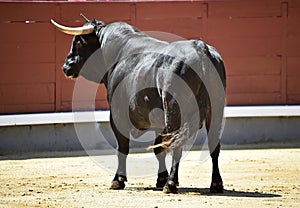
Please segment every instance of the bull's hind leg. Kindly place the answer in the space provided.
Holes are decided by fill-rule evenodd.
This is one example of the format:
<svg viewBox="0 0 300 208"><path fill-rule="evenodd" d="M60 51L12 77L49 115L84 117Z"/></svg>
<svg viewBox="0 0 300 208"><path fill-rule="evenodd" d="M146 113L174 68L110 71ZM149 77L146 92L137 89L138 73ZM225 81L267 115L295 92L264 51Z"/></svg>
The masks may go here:
<svg viewBox="0 0 300 208"><path fill-rule="evenodd" d="M177 147L173 149L172 150L172 165L169 179L168 180L163 189L163 192L166 193L177 193L178 190L177 187L179 185L179 181L178 176L179 166L180 160L182 156L182 147Z"/></svg>
<svg viewBox="0 0 300 208"><path fill-rule="evenodd" d="M220 151L220 143L218 143L216 148L215 149L211 154L213 166L212 175L212 180L210 188L210 192L213 193L223 193L223 183L219 170L218 163L218 159Z"/></svg>
<svg viewBox="0 0 300 208"><path fill-rule="evenodd" d="M165 117L165 123L166 125L164 133L173 133L180 129L181 125L181 113L180 115L181 110L175 98L170 94L166 91L162 91L162 100ZM163 188L163 192L166 193L177 193L177 185L179 184L178 180L178 176L179 164L182 154L182 148L180 147L171 147L172 151L172 165L170 173L170 176L168 180Z"/></svg>
<svg viewBox="0 0 300 208"><path fill-rule="evenodd" d="M114 123L114 122L111 122L111 126L115 134L117 140L118 146L117 151L118 163L118 167L114 178L111 184L111 189L124 189L125 187L125 182L127 181L126 166L126 162L127 156L129 152L129 139L124 136L119 132ZM111 120L112 121L112 117Z"/></svg>
<svg viewBox="0 0 300 208"><path fill-rule="evenodd" d="M167 181L169 177L168 171L167 170L165 161L166 155L166 151L161 147L156 147L158 148L154 148L154 152L158 161L159 165L158 171L158 175L156 185L157 188L163 188ZM159 144L162 142L162 138L163 137L159 136L155 139L155 144L153 145Z"/></svg>
<svg viewBox="0 0 300 208"><path fill-rule="evenodd" d="M220 173L218 163L218 159L220 151L220 140L218 139L212 138L208 138L208 144L212 161L213 168L212 169L212 180L210 188L210 192L213 193L223 193L223 182ZM209 131L210 127L210 119L209 119L207 120L206 121L206 126L207 132Z"/></svg>

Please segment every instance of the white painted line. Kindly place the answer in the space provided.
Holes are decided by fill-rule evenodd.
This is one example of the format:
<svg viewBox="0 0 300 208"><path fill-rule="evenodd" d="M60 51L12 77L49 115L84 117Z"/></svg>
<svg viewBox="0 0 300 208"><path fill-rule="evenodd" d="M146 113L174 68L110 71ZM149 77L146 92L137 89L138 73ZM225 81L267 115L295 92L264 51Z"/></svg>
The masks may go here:
<svg viewBox="0 0 300 208"><path fill-rule="evenodd" d="M300 116L300 106L227 106L226 108L225 106L224 116L228 118L235 117L291 117Z"/></svg>
<svg viewBox="0 0 300 208"><path fill-rule="evenodd" d="M27 114L5 115L0 116L0 126L5 126L26 125L31 125L54 124L71 123L78 122L76 123L88 122L105 122L109 121L109 111L94 111L92 112L75 112L53 113L47 113Z"/></svg>
<svg viewBox="0 0 300 208"><path fill-rule="evenodd" d="M96 122L109 122L109 111L91 111L89 112L75 112L53 113L24 114L8 115L0 115L0 126L32 125L53 124L73 123ZM300 116L300 106L227 106L225 108L224 115L226 118L249 117L295 117Z"/></svg>

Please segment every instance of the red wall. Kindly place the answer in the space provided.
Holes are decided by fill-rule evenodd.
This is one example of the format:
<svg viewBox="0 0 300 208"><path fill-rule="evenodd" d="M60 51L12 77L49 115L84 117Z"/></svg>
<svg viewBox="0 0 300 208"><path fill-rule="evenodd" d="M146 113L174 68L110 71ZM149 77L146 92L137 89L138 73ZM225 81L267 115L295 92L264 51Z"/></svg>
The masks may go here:
<svg viewBox="0 0 300 208"><path fill-rule="evenodd" d="M161 31L173 33L186 38L201 38L208 43L216 47L223 57L227 70L228 80L227 99L228 105L273 105L300 104L300 0L225 0L213 1L156 2L87 2L17 3L0 3L0 38L1 42L0 59L0 114L65 111L70 111L74 81L66 79L60 69L69 50L72 37L63 34L55 29L48 21L52 18L65 25L78 26L83 24L79 14L83 13L89 18L94 18L105 22L118 21L125 21L134 25L142 30ZM104 87L100 86L97 94L96 105L97 109L107 109L106 97Z"/></svg>

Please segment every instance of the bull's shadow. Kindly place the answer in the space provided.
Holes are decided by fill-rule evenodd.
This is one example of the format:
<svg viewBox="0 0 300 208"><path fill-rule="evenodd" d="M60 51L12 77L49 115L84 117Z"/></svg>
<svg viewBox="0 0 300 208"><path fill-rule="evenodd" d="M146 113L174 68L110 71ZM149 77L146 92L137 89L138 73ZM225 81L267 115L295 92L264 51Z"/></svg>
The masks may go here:
<svg viewBox="0 0 300 208"><path fill-rule="evenodd" d="M197 194L205 196L215 196L234 197L241 197L260 198L267 198L282 197L282 196L278 194L264 193L259 192L255 191L255 192L248 191L244 191L230 190L224 189L224 193L210 193L210 192L209 188L198 188L184 187L180 187L182 188L178 188L178 194L188 194L186 193L194 194L198 195ZM125 189L133 190L144 191L150 190L155 191L162 191L162 189L159 189L151 187L129 187Z"/></svg>
<svg viewBox="0 0 300 208"><path fill-rule="evenodd" d="M181 193L190 193L192 192L201 194L199 195L212 196L217 196L236 197L243 197L266 198L281 197L281 195L268 193L262 193L257 191L253 192L249 191L244 191L230 190L224 189L224 192L222 193L210 193L210 192L209 188L188 188L182 187L184 188L179 188L178 192Z"/></svg>

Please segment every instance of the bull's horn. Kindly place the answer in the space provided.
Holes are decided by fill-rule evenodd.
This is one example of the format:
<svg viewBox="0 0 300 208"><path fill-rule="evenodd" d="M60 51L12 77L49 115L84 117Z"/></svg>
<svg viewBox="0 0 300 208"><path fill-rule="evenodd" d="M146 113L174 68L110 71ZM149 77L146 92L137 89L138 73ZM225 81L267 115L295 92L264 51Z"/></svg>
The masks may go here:
<svg viewBox="0 0 300 208"><path fill-rule="evenodd" d="M84 19L87 24L90 20L87 18L81 13L80 12L80 16Z"/></svg>
<svg viewBox="0 0 300 208"><path fill-rule="evenodd" d="M81 27L67 27L59 24L52 19L51 18L51 23L59 30L66 34L75 35L83 35L92 33L94 30L94 26L92 25L85 25Z"/></svg>

